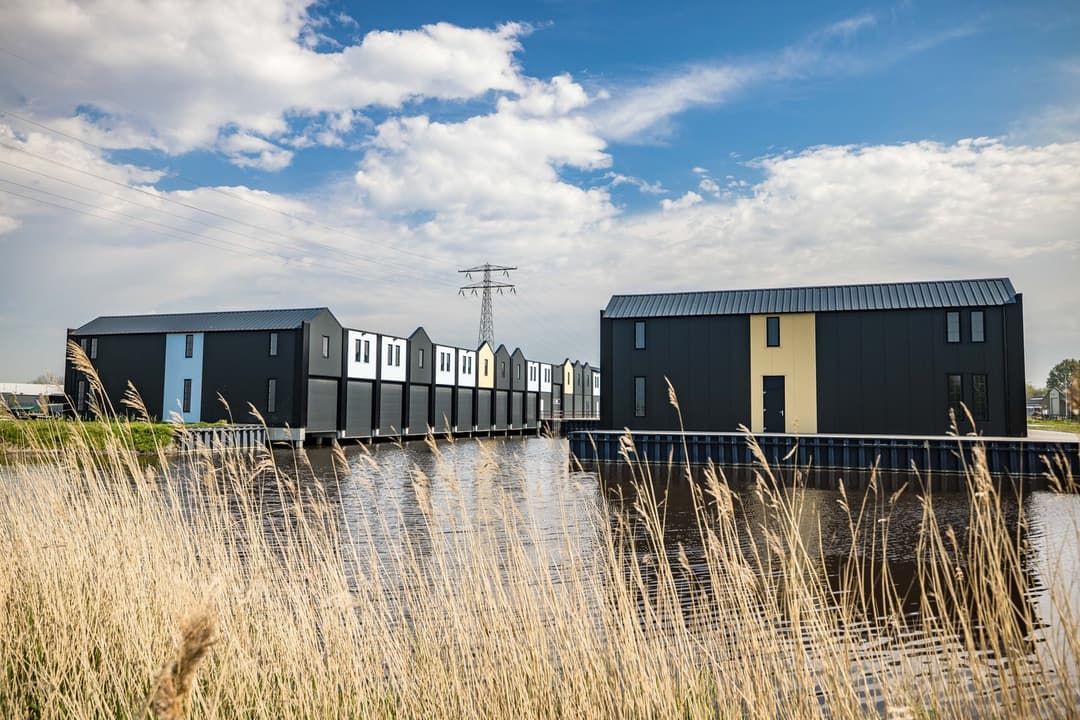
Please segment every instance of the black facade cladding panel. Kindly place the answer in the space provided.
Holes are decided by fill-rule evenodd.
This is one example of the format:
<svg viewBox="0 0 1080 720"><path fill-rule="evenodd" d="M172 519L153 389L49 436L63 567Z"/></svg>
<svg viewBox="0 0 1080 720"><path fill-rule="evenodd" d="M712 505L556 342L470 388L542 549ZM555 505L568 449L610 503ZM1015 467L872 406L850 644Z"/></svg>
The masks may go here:
<svg viewBox="0 0 1080 720"><path fill-rule="evenodd" d="M493 429L498 430L504 430L508 428L508 398L509 392L504 390L496 390L494 394L494 418Z"/></svg>
<svg viewBox="0 0 1080 720"><path fill-rule="evenodd" d="M374 385L371 381L363 380L350 380L347 384L347 393L345 430L347 437L370 437L372 433L372 427L374 392Z"/></svg>
<svg viewBox="0 0 1080 720"><path fill-rule="evenodd" d="M435 387L433 427L437 433L444 433L449 432L454 424L453 401L454 389L451 387L441 387Z"/></svg>
<svg viewBox="0 0 1080 720"><path fill-rule="evenodd" d="M684 428L697 431L733 431L750 421L750 368L749 315L729 315L664 318L648 318L646 330L646 348L634 350L634 319L616 320L603 318L601 331L602 403L603 425L609 429L674 430L680 428L679 416L669 402L666 378L670 381L678 399ZM634 410L634 379L637 375L646 378L646 417L636 417Z"/></svg>
<svg viewBox="0 0 1080 720"><path fill-rule="evenodd" d="M430 399L430 387L426 385L417 385L409 384L409 400L407 421L409 434L414 435L421 435L426 433L430 424L428 414Z"/></svg>
<svg viewBox="0 0 1080 720"><path fill-rule="evenodd" d="M404 385L400 383L381 381L378 386L378 428L381 436L397 436L402 434L403 428Z"/></svg>
<svg viewBox="0 0 1080 720"><path fill-rule="evenodd" d="M982 343L948 343L946 337L946 309L818 313L817 318L818 432L826 433L895 434L943 434L949 431L949 407L945 377L955 372L964 376L964 402L971 407L971 374L987 374L989 391L988 420L977 423L977 430L987 435L1009 435L1008 418L1017 411L1007 406L1005 387L1017 380L1006 378L1005 359L1008 351L1003 330L1004 307L984 307L987 339ZM970 309L961 309L962 323L966 323ZM965 433L970 427L960 426Z"/></svg>
<svg viewBox="0 0 1080 720"><path fill-rule="evenodd" d="M492 400L493 390L484 388L476 390L476 421L477 429L481 431L486 431L492 429Z"/></svg>
<svg viewBox="0 0 1080 720"><path fill-rule="evenodd" d="M456 414L456 418L455 422L460 432L467 432L473 429L474 421L473 415L474 403L474 390L471 388L457 388L453 390L457 394Z"/></svg>
<svg viewBox="0 0 1080 720"><path fill-rule="evenodd" d="M553 394L550 392L544 392L539 394L538 416L542 419L546 419L551 417L552 409L552 402Z"/></svg>
<svg viewBox="0 0 1080 720"><path fill-rule="evenodd" d="M307 433L332 433L337 431L339 385L339 380L324 378L310 378L308 386L308 419L306 429Z"/></svg>
<svg viewBox="0 0 1080 720"><path fill-rule="evenodd" d="M517 348L511 356L511 389L517 391L524 391L527 387L527 362L523 352Z"/></svg>
<svg viewBox="0 0 1080 720"><path fill-rule="evenodd" d="M203 370L201 404L201 417L205 422L234 421L241 423L256 421L249 413L249 404L255 407L270 427L281 427L286 425L296 428L302 427L297 393L301 385L301 351L302 334L300 330L278 331L278 355L269 356L269 331L223 332L205 333L203 343ZM277 380L275 412L267 411L268 381L272 378ZM218 397L219 393L229 407L224 407Z"/></svg>
<svg viewBox="0 0 1080 720"><path fill-rule="evenodd" d="M1016 303L1004 307L1000 328L1004 341L1005 386L999 391L1005 410L1007 435L1017 437L1027 437L1026 400L1026 379L1024 341L1023 300L1022 294L1016 294ZM988 392L992 398L994 393L992 386ZM988 313L984 319L989 323L990 317Z"/></svg>
<svg viewBox="0 0 1080 720"><path fill-rule="evenodd" d="M334 377L339 378L343 376L343 329L330 312L324 311L310 321L310 338L308 364L308 372L311 376ZM323 357L323 337L329 338L329 348L328 357ZM262 332L261 335L266 338L266 345L263 349L263 353L268 355L269 347L269 332ZM281 333L279 330L279 348L281 341Z"/></svg>
<svg viewBox="0 0 1080 720"><path fill-rule="evenodd" d="M524 398L524 393L516 391L511 392L511 407L510 422L513 427L518 429L524 426L523 404Z"/></svg>
<svg viewBox="0 0 1080 720"><path fill-rule="evenodd" d="M433 384L435 359L433 358L434 350L434 345L425 330L421 326L410 336L408 344L408 376L410 384ZM422 414L426 417L427 411Z"/></svg>
<svg viewBox="0 0 1080 720"><path fill-rule="evenodd" d="M113 409L119 414L134 414L133 410L121 403L131 381L141 397L149 416L156 419L162 419L165 369L165 334L147 334L143 335L115 335L98 337L97 357L91 360ZM69 393L73 401L77 403L76 392L81 374L70 368L65 374L65 389L70 383L72 387ZM87 410L89 410L90 386L87 382ZM69 373L72 379L68 383Z"/></svg>

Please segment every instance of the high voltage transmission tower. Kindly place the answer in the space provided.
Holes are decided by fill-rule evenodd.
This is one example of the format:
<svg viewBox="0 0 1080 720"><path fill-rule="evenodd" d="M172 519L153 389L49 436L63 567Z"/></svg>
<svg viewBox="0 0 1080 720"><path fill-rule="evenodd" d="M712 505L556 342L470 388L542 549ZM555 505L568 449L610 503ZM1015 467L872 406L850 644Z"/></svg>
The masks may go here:
<svg viewBox="0 0 1080 720"><path fill-rule="evenodd" d="M492 272L500 273L509 280L509 272L518 268L514 267L497 266L487 263L483 265L458 271L466 274L467 279L473 279L473 273L482 273L482 281L459 287L459 294L465 295L467 290L476 295L478 290L482 290L482 299L481 318L478 345L488 342L494 348L494 334L492 288L501 294L508 289L511 293L516 294L516 285L492 280Z"/></svg>

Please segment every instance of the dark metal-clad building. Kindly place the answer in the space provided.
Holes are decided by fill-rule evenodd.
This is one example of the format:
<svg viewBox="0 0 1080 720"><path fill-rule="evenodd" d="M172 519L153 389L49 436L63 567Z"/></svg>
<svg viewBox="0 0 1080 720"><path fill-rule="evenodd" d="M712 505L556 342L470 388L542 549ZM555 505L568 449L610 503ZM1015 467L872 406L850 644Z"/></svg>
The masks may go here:
<svg viewBox="0 0 1080 720"><path fill-rule="evenodd" d="M949 411L964 405L972 412L978 431L989 436L1024 436L1026 432L1022 297L1007 278L992 279L614 296L601 314L601 427L656 431L679 429L679 420L668 400L667 377L677 392L684 428L697 431L734 431L742 424L757 432L780 432L909 435L938 435L949 431Z"/></svg>
<svg viewBox="0 0 1080 720"><path fill-rule="evenodd" d="M178 417L187 422L231 420L250 423L249 405L254 407L270 426L304 428L308 434L337 433L339 389L342 378L342 327L327 308L298 309L100 317L68 333L68 338L80 344L98 373L110 402L119 413L126 410L121 402L130 381L139 392L150 416L161 419ZM80 413L88 413L88 382L67 360L65 368L65 390Z"/></svg>
<svg viewBox="0 0 1080 720"><path fill-rule="evenodd" d="M493 408L493 429L497 431L504 431L508 429L509 423L511 380L510 366L511 362L511 355L508 349L503 345L499 345L495 352L495 386Z"/></svg>
<svg viewBox="0 0 1080 720"><path fill-rule="evenodd" d="M425 435L431 423L432 386L434 377L433 366L434 344L423 327L418 327L408 339L409 357L407 383L408 381L408 400L405 426L409 435Z"/></svg>

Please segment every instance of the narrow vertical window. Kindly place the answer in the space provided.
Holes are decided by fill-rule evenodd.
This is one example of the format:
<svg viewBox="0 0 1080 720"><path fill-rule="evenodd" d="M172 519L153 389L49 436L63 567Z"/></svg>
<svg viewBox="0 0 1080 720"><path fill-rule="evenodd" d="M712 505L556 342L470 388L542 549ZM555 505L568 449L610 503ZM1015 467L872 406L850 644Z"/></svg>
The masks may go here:
<svg viewBox="0 0 1080 720"><path fill-rule="evenodd" d="M276 412L276 392L277 380L273 378L268 380L267 395L267 409L268 413L272 413Z"/></svg>
<svg viewBox="0 0 1080 720"><path fill-rule="evenodd" d="M961 339L960 322L960 313L957 311L947 312L947 343L959 343Z"/></svg>
<svg viewBox="0 0 1080 720"><path fill-rule="evenodd" d="M505 361L501 361L499 365L499 367L500 377L506 378L506 372Z"/></svg>
<svg viewBox="0 0 1080 720"><path fill-rule="evenodd" d="M370 340L363 340L363 358L362 362L366 364L370 362Z"/></svg>
<svg viewBox="0 0 1080 720"><path fill-rule="evenodd" d="M401 366L401 345L394 345L394 364L397 368Z"/></svg>
<svg viewBox="0 0 1080 720"><path fill-rule="evenodd" d="M489 359L485 358L483 366L483 373L486 378L489 374Z"/></svg>
<svg viewBox="0 0 1080 720"><path fill-rule="evenodd" d="M185 334L185 345L184 358L193 358L193 334Z"/></svg>
<svg viewBox="0 0 1080 720"><path fill-rule="evenodd" d="M355 342L354 358L356 362L362 362L363 352L363 342L358 339Z"/></svg>
<svg viewBox="0 0 1080 720"><path fill-rule="evenodd" d="M635 417L645 417L646 413L646 378L642 376L634 376L634 391Z"/></svg>
<svg viewBox="0 0 1080 720"><path fill-rule="evenodd" d="M635 332L634 349L645 349L646 345L645 326L645 321L635 321Z"/></svg>
<svg viewBox="0 0 1080 720"><path fill-rule="evenodd" d="M520 364L516 364L518 365L515 365L515 380L520 380L521 378L521 368Z"/></svg>
<svg viewBox="0 0 1080 720"><path fill-rule="evenodd" d="M971 342L976 343L981 343L985 341L984 320L984 312L980 310L971 311L970 320L970 324Z"/></svg>
<svg viewBox="0 0 1080 720"><path fill-rule="evenodd" d="M278 356L278 333L272 331L269 335L269 356L274 357Z"/></svg>
<svg viewBox="0 0 1080 720"><path fill-rule="evenodd" d="M80 412L85 410L86 402L86 394L87 384L85 380L79 380L78 383L76 396L77 408Z"/></svg>
<svg viewBox="0 0 1080 720"><path fill-rule="evenodd" d="M972 415L975 420L983 421L988 420L988 406L987 375L983 374L974 374L972 377Z"/></svg>
<svg viewBox="0 0 1080 720"><path fill-rule="evenodd" d="M192 379L183 379L182 411L188 414L191 410Z"/></svg>
<svg viewBox="0 0 1080 720"><path fill-rule="evenodd" d="M950 409L954 411L959 419L962 412L961 405L963 401L962 375L958 374L951 374L947 376L948 394L948 400Z"/></svg>
<svg viewBox="0 0 1080 720"><path fill-rule="evenodd" d="M767 347L780 347L780 320L779 316L767 316L766 322Z"/></svg>
<svg viewBox="0 0 1080 720"><path fill-rule="evenodd" d="M97 359L98 343L98 339L95 337L90 340L90 359Z"/></svg>
<svg viewBox="0 0 1080 720"><path fill-rule="evenodd" d="M330 358L330 337L326 335L323 335L322 338L321 350L323 358Z"/></svg>
<svg viewBox="0 0 1080 720"><path fill-rule="evenodd" d="M85 355L88 351L88 342L89 342L87 338L82 338L79 342L82 350Z"/></svg>
<svg viewBox="0 0 1080 720"><path fill-rule="evenodd" d="M423 369L424 365L424 348L418 348L418 367Z"/></svg>

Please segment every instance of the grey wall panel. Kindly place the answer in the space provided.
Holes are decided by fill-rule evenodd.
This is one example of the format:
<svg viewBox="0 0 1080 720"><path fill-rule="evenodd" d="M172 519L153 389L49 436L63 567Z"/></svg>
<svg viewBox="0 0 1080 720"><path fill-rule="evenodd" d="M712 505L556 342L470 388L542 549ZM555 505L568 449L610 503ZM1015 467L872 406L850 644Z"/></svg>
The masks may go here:
<svg viewBox="0 0 1080 720"><path fill-rule="evenodd" d="M498 390L509 390L511 387L511 355L502 345L495 351L495 388Z"/></svg>
<svg viewBox="0 0 1080 720"><path fill-rule="evenodd" d="M454 423L453 402L453 388L449 387L435 387L433 427L437 433L444 433L450 431Z"/></svg>
<svg viewBox="0 0 1080 720"><path fill-rule="evenodd" d="M346 416L346 436L351 437L370 437L372 433L372 426L374 391L374 384L370 381L349 381L347 389Z"/></svg>
<svg viewBox="0 0 1080 720"><path fill-rule="evenodd" d="M249 404L257 408L269 426L301 426L299 404L308 400L299 396L301 391L301 331L278 331L278 355L269 356L269 331L209 333L204 334L203 354L204 358L201 416L204 421L213 422L230 419L230 413L217 398L219 394L229 405L232 419L240 423L256 421L249 413ZM268 380L277 379L275 412L268 411Z"/></svg>
<svg viewBox="0 0 1080 720"><path fill-rule="evenodd" d="M551 417L553 408L552 405L553 394L549 392L550 393L540 393L540 407L538 407L538 417L541 419L546 419Z"/></svg>
<svg viewBox="0 0 1080 720"><path fill-rule="evenodd" d="M310 322L310 340L308 370L309 374L315 376L329 376L338 377L342 376L343 353L342 348L343 335L342 328L329 312L323 312ZM322 340L323 336L329 337L329 357L322 357ZM267 338L268 343L268 333L260 333ZM267 354L267 348L263 348L263 354ZM279 332L279 344L282 339Z"/></svg>
<svg viewBox="0 0 1080 720"><path fill-rule="evenodd" d="M489 389L478 389L476 395L476 407L477 429L481 431L491 430L492 426L492 391Z"/></svg>
<svg viewBox="0 0 1080 720"><path fill-rule="evenodd" d="M418 328L409 339L408 363L409 382L415 384L432 384L434 375L434 346L429 336L423 328ZM423 361L421 365L421 352Z"/></svg>
<svg viewBox="0 0 1080 720"><path fill-rule="evenodd" d="M522 391L526 390L527 384L527 364L526 359L523 353L520 349L516 349L511 355L511 388L516 391Z"/></svg>
<svg viewBox="0 0 1080 720"><path fill-rule="evenodd" d="M499 430L505 430L508 426L508 391L502 390L496 390L494 404L494 429Z"/></svg>
<svg viewBox="0 0 1080 720"><path fill-rule="evenodd" d="M523 403L524 405L524 393L516 391L511 392L511 408L510 423L516 429L520 429L524 424Z"/></svg>
<svg viewBox="0 0 1080 720"><path fill-rule="evenodd" d="M456 388L457 400L456 424L460 432L467 432L472 430L474 422L473 416L474 402L473 404L474 390L470 388Z"/></svg>
<svg viewBox="0 0 1080 720"><path fill-rule="evenodd" d="M403 426L403 385L398 383L382 382L379 386L379 430L381 435L386 436L401 435Z"/></svg>
<svg viewBox="0 0 1080 720"><path fill-rule="evenodd" d="M337 432L339 381L323 378L313 378L309 381L308 390L308 424L306 429L308 433L318 433Z"/></svg>
<svg viewBox="0 0 1080 720"><path fill-rule="evenodd" d="M431 421L429 417L430 385L413 385L409 384L409 406L408 423L409 433L413 435L425 434Z"/></svg>
<svg viewBox="0 0 1080 720"><path fill-rule="evenodd" d="M526 401L525 410L525 416L526 426L532 428L536 427L538 416L538 393L528 393L525 395Z"/></svg>

